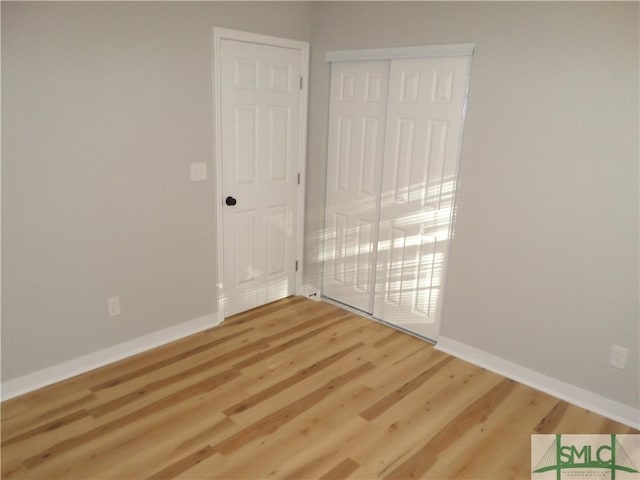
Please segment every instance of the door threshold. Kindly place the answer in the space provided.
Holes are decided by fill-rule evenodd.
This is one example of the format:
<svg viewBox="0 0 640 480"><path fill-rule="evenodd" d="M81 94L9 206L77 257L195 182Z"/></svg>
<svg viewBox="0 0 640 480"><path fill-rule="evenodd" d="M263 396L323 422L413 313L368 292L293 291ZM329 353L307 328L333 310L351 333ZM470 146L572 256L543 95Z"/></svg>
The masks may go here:
<svg viewBox="0 0 640 480"><path fill-rule="evenodd" d="M402 327L378 318L369 313L325 296L321 296L321 300L355 314L391 328L427 342L433 345L437 345L437 341L421 335Z"/></svg>

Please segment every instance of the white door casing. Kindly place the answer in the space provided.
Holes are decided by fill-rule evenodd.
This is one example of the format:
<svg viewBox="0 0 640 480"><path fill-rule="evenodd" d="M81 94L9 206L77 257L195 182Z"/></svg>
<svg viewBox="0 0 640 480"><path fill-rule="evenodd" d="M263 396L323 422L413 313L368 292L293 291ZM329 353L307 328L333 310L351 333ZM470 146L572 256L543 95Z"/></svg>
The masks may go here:
<svg viewBox="0 0 640 480"><path fill-rule="evenodd" d="M383 176L380 212L380 230L378 244L378 268L374 316L430 339L437 339L438 319L450 240L469 71L470 56L393 60L391 64Z"/></svg>
<svg viewBox="0 0 640 480"><path fill-rule="evenodd" d="M306 118L306 91L301 81L307 69L306 43L221 29L214 29L215 67L214 85L216 108L216 148L219 177L217 184L218 237L219 309L226 317L296 293L301 283L300 253L302 248L303 191L304 161ZM225 202L230 196L237 202L232 206Z"/></svg>
<svg viewBox="0 0 640 480"><path fill-rule="evenodd" d="M342 62L333 64L331 82L329 149L327 172L327 195L325 233L325 270L323 290L324 295L369 313L373 313L373 297L376 259L375 248L378 230L378 209L385 126L389 61L370 61L366 62Z"/></svg>

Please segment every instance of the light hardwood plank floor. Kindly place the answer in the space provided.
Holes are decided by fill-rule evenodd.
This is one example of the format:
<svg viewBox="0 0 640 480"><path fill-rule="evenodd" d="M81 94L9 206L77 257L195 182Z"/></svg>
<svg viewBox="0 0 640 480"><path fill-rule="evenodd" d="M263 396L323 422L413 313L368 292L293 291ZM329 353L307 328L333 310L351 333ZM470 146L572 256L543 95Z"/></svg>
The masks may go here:
<svg viewBox="0 0 640 480"><path fill-rule="evenodd" d="M291 297L227 319L223 325L2 403L2 478L78 479L101 478L124 479L214 478L229 479L455 478L479 479L530 478L530 435L534 433L638 433L630 428L435 350L430 344L323 302L317 303L298 297Z"/></svg>

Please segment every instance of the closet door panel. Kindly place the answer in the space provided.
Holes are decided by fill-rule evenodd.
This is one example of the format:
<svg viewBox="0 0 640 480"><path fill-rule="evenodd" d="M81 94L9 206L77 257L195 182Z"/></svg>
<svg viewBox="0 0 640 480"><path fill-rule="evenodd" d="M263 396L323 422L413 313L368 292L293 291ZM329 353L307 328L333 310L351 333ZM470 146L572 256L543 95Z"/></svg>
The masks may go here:
<svg viewBox="0 0 640 480"><path fill-rule="evenodd" d="M361 61L356 62L337 62L332 65L329 136L327 175L327 193L325 235L325 266L323 292L325 296L352 306L372 314L375 277L376 253L375 248L378 232L378 207L384 142L389 61Z"/></svg>
<svg viewBox="0 0 640 480"><path fill-rule="evenodd" d="M437 317L444 277L454 202L464 106L466 95L469 61L468 57L434 58L392 60L390 69L387 125L381 195L377 279L374 316L431 339L437 338Z"/></svg>

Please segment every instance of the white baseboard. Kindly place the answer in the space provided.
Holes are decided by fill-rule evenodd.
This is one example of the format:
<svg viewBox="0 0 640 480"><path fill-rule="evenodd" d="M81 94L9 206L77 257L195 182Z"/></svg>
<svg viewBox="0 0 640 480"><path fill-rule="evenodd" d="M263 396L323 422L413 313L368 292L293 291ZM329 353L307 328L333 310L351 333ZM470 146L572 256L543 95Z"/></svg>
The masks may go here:
<svg viewBox="0 0 640 480"><path fill-rule="evenodd" d="M441 351L474 364L578 406L637 429L640 429L640 409L629 406L575 386L501 358L444 336L440 336L435 348Z"/></svg>
<svg viewBox="0 0 640 480"><path fill-rule="evenodd" d="M52 384L151 349L215 326L220 323L217 313L207 315L105 348L7 381L3 381L1 385L1 397L3 401L48 385Z"/></svg>

